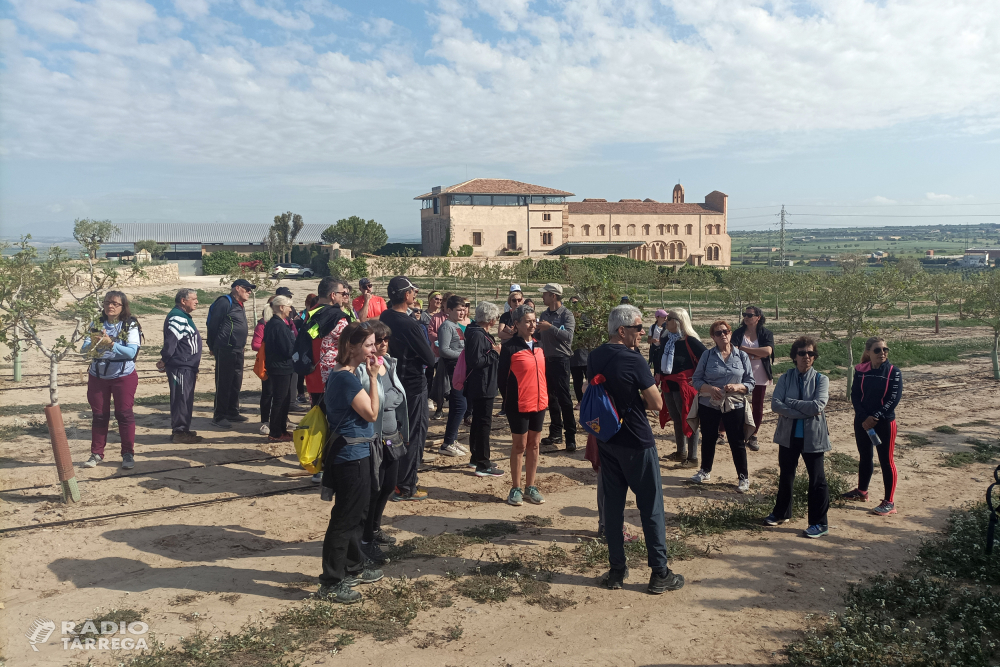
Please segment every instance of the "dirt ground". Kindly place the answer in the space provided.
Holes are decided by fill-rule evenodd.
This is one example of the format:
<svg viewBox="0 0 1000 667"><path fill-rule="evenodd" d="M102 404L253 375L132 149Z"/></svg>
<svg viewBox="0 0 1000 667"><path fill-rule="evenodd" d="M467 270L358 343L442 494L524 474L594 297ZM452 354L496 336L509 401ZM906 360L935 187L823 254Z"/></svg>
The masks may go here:
<svg viewBox="0 0 1000 667"><path fill-rule="evenodd" d="M43 428L0 443L0 528L10 528L275 492L271 495L1 534L3 653L10 665L61 665L90 658L112 664L111 651L64 651L58 630L34 652L25 635L35 620L79 621L113 608L148 609L143 618L156 638L169 644L200 629L215 635L297 604L316 588L322 542L330 507L301 471L289 445L277 450L258 434L257 405L242 406L251 420L226 433L210 427L211 402L197 402L193 427L206 439L197 446L171 444L167 405L137 406L136 468L121 471L117 433L110 434L107 461L95 469L76 468L84 502L64 506L59 500L50 445ZM838 609L846 585L883 570L895 571L926 535L941 529L950 510L983 495L992 466L942 467L941 455L961 449L966 437L995 438L1000 392L990 377L988 357L976 357L961 363L904 369L905 392L897 412L900 434L921 434L932 441L924 447L898 446L897 515L882 519L867 512L875 502L831 509L831 533L818 541L801 538L804 519L773 529L688 538L699 557L671 563L688 581L682 590L656 597L644 593L649 569L635 566L623 591L607 591L595 585L602 570L557 573L552 592L578 603L562 611L547 611L514 598L500 604L480 604L457 596L452 607L422 611L401 640L383 643L361 634L337 655L320 650L303 655L304 664L411 665L760 665L780 661L781 646L797 637L810 615ZM504 503L511 479L478 479L460 465L466 460L437 458L420 473L420 483L431 495L427 502L388 504L385 527L400 540L533 515L552 519L552 525L494 541L500 551L559 545L569 550L596 535L596 475L580 453L543 453L539 466L544 505L513 508ZM735 496L736 473L726 447L719 451L712 483L695 489L683 483L692 472L661 460L668 532L677 535L677 510ZM447 571L472 567L488 550L479 546L467 549L461 558L407 559L384 568L390 577L439 580ZM22 385L0 381L0 405L44 405L47 401L41 356L27 355ZM143 316L147 354L140 355L138 397L167 394L165 379L153 367L162 338L162 316ZM834 451L857 456L849 407L841 398L844 380L834 381L829 415ZM63 412L74 460L80 465L89 455L89 412L68 408ZM761 451L750 454L751 477L777 464L773 414L767 413L760 433ZM82 361L64 367L60 403L86 404ZM504 418L494 418L494 457L506 471L511 438ZM965 423L986 417L994 426L965 426L951 436L932 431L934 426ZM672 431L653 426L661 456L674 451ZM206 354L197 391L211 391L212 361ZM5 428L42 417L38 414L0 417ZM249 354L243 389L259 389ZM456 625L463 629L459 639L427 641ZM314 282L291 283L298 304ZM214 289L218 281L201 277L185 284ZM878 469L871 486L876 503L883 489ZM440 441L445 422L432 422L430 438ZM156 286L130 292L164 293L179 286ZM640 525L634 503L626 511L626 522ZM204 323L206 303L193 316ZM959 332L944 329L942 340Z"/></svg>

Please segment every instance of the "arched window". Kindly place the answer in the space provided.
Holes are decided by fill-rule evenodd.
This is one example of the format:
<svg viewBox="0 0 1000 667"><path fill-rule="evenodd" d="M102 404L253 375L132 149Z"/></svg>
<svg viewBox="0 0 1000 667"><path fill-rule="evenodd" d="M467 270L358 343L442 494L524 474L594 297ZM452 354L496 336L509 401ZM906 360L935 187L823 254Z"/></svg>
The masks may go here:
<svg viewBox="0 0 1000 667"><path fill-rule="evenodd" d="M690 236L693 232L693 225L689 224L688 223L685 227L685 233Z"/></svg>
<svg viewBox="0 0 1000 667"><path fill-rule="evenodd" d="M666 259L666 245L661 241L656 241L650 244L650 258L654 260L661 260Z"/></svg>
<svg viewBox="0 0 1000 667"><path fill-rule="evenodd" d="M568 236L572 237L575 236L575 226L571 224L569 225L568 226Z"/></svg>
<svg viewBox="0 0 1000 667"><path fill-rule="evenodd" d="M679 233L679 225L673 225L673 234L678 235Z"/></svg>
<svg viewBox="0 0 1000 667"><path fill-rule="evenodd" d="M716 245L711 245L706 248L706 261L720 261L720 252L721 248Z"/></svg>
<svg viewBox="0 0 1000 667"><path fill-rule="evenodd" d="M620 225L616 224L612 226L612 235L616 236L620 236L621 234L621 229Z"/></svg>
<svg viewBox="0 0 1000 667"><path fill-rule="evenodd" d="M717 235L721 234L721 225L717 224L715 226L715 234Z"/></svg>
<svg viewBox="0 0 1000 667"><path fill-rule="evenodd" d="M647 224L642 226L642 233L645 237L646 236L650 235L650 225Z"/></svg>
<svg viewBox="0 0 1000 667"><path fill-rule="evenodd" d="M665 234L665 225L661 224L657 226L657 231L658 235L662 235L661 236Z"/></svg>
<svg viewBox="0 0 1000 667"><path fill-rule="evenodd" d="M606 232L605 231L605 225L601 224L600 226L599 224L597 230L598 236L604 236Z"/></svg>
<svg viewBox="0 0 1000 667"><path fill-rule="evenodd" d="M713 234L713 225L709 224L710 225L706 225L706 234L709 235Z"/></svg>
<svg viewBox="0 0 1000 667"><path fill-rule="evenodd" d="M581 228L581 235L584 236L590 236L590 225L583 225Z"/></svg>
<svg viewBox="0 0 1000 667"><path fill-rule="evenodd" d="M516 231L507 231L507 250L517 250L517 235Z"/></svg>
<svg viewBox="0 0 1000 667"><path fill-rule="evenodd" d="M629 224L626 229L627 235L630 236L635 236L636 234L636 226L633 224Z"/></svg>

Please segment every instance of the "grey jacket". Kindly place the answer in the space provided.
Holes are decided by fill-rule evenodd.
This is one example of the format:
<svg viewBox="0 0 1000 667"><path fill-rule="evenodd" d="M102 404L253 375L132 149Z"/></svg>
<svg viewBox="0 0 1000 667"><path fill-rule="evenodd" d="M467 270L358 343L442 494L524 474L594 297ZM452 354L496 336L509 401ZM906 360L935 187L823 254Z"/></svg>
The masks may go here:
<svg viewBox="0 0 1000 667"><path fill-rule="evenodd" d="M541 343L545 357L569 357L573 354L572 345L573 337L576 324L575 318L572 312L564 306L561 306L554 312L547 308L537 312L539 321L552 323L552 328L535 334L536 339Z"/></svg>
<svg viewBox="0 0 1000 667"><path fill-rule="evenodd" d="M827 422L824 410L829 398L829 378L810 368L802 378L802 391L800 395L797 369L793 368L785 372L778 380L773 391L771 405L772 411L779 415L773 441L784 447L790 446L797 420L803 420L804 445L802 450L806 453L818 453L832 450Z"/></svg>
<svg viewBox="0 0 1000 667"><path fill-rule="evenodd" d="M386 365L387 376L404 397L403 401L395 410L395 414L399 432L404 442L409 440L409 427L406 394L396 372L398 362L395 358L385 355L383 358ZM366 390L370 385L367 370L365 364L358 364L355 373ZM376 438L381 438L385 435L383 431L383 410L381 410L374 424L374 430ZM385 404L385 396L382 384L377 382L380 406Z"/></svg>
<svg viewBox="0 0 1000 667"><path fill-rule="evenodd" d="M438 337L439 349L441 357L452 360L457 360L465 346L465 342L461 337L461 330L457 324L446 319L439 327L438 332Z"/></svg>

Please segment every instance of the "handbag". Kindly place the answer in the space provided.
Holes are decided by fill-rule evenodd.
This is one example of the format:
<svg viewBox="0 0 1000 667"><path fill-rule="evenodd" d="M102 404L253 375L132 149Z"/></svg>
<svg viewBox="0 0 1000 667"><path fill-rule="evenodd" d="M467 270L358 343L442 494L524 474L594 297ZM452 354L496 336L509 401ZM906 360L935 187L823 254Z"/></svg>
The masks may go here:
<svg viewBox="0 0 1000 667"><path fill-rule="evenodd" d="M253 368L253 372L260 380L265 381L268 379L265 363L265 349L263 341L257 352L257 354Z"/></svg>

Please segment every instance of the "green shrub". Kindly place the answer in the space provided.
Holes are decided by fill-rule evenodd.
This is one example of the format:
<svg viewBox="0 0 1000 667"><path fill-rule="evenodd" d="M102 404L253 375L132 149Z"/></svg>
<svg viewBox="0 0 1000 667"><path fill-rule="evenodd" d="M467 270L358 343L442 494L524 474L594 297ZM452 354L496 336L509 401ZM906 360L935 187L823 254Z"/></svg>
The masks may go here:
<svg viewBox="0 0 1000 667"><path fill-rule="evenodd" d="M224 275L229 273L238 269L240 261L245 261L243 257L234 251L225 250L222 250L204 255L202 267L204 275Z"/></svg>
<svg viewBox="0 0 1000 667"><path fill-rule="evenodd" d="M932 430L938 433L947 434L957 434L959 431L953 427L948 425L940 425L933 428Z"/></svg>
<svg viewBox="0 0 1000 667"><path fill-rule="evenodd" d="M456 256L463 257L471 257L473 253L473 247L467 244L463 244L459 249Z"/></svg>

